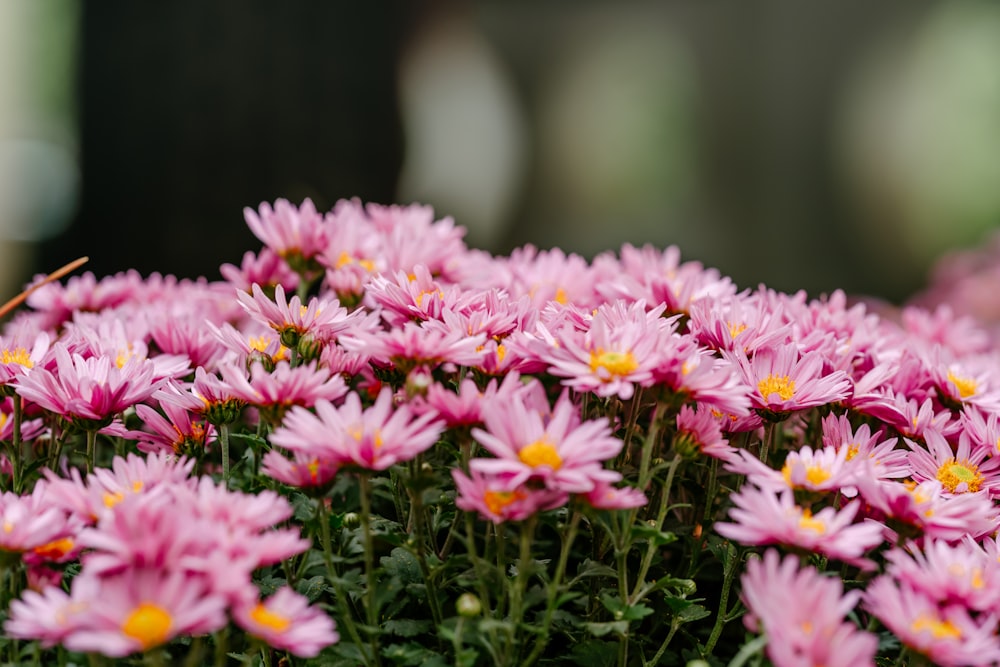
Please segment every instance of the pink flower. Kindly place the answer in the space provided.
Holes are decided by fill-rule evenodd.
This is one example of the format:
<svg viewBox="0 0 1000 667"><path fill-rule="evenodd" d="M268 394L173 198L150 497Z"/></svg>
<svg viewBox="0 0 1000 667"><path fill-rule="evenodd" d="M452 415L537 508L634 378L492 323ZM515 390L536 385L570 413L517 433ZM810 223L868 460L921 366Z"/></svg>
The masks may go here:
<svg viewBox="0 0 1000 667"><path fill-rule="evenodd" d="M523 400L496 401L483 413L485 429L473 428L472 436L497 459L476 458L470 462L470 469L491 476L502 478L514 489L532 481L540 482L550 489L575 493L588 493L601 481L616 482L621 478L620 474L603 468L603 462L617 455L623 447L623 442L613 436L605 419L582 422L577 408L565 392L552 409L551 414L544 414L527 406Z"/></svg>
<svg viewBox="0 0 1000 667"><path fill-rule="evenodd" d="M284 586L265 600L238 606L233 610L233 616L237 624L250 634L263 640L269 645L280 650L286 650L298 656L306 658L314 657L325 647L337 642L339 637L332 619L322 610L309 606L307 598Z"/></svg>
<svg viewBox="0 0 1000 667"><path fill-rule="evenodd" d="M19 379L15 388L18 394L49 411L89 426L104 427L118 414L149 397L158 387L154 381L155 365L150 360L130 359L119 368L109 357L94 357L86 359L76 354L71 355L63 346L56 345L51 350L57 365L52 371L39 367Z"/></svg>
<svg viewBox="0 0 1000 667"><path fill-rule="evenodd" d="M0 496L0 551L22 553L45 547L59 539L74 535L77 527L70 522L67 513L46 502L43 488L39 490L28 496L20 496L11 492L3 492Z"/></svg>
<svg viewBox="0 0 1000 667"><path fill-rule="evenodd" d="M958 605L974 611L1000 611L1000 567L997 560L968 536L952 545L942 540L925 540L922 548L910 543L907 549L892 549L884 556L888 562L887 572L902 584L922 593L940 605Z"/></svg>
<svg viewBox="0 0 1000 667"><path fill-rule="evenodd" d="M262 458L261 473L287 485L299 488L322 488L332 481L339 469L338 465L330 460L321 460L317 457L304 452L294 452L291 461L278 450L270 450Z"/></svg>
<svg viewBox="0 0 1000 667"><path fill-rule="evenodd" d="M977 538L997 530L998 512L992 500L985 494L948 494L938 479L918 483L911 481L902 482L878 479L873 475L859 475L856 481L859 496L867 505L866 511L869 516L887 524L892 530L887 529L887 540L893 540L898 532L908 535L956 541L967 535Z"/></svg>
<svg viewBox="0 0 1000 667"><path fill-rule="evenodd" d="M851 385L847 376L843 371L834 371L828 374L823 374L823 357L817 354L805 354L800 356L796 347L791 344L777 348L764 348L757 351L751 360L739 349L732 355L743 371L747 382L754 391L750 394L753 407L762 412L780 418L787 417L791 412L837 402L850 394Z"/></svg>
<svg viewBox="0 0 1000 667"><path fill-rule="evenodd" d="M239 267L227 263L220 266L219 270L224 279L238 289L249 293L253 284L257 284L263 287L265 291L273 290L275 286L280 284L287 290L295 290L299 284L300 278L291 269L282 257L268 247L263 247L256 255L251 251L245 252Z"/></svg>
<svg viewBox="0 0 1000 667"><path fill-rule="evenodd" d="M419 324L415 322L406 322L401 326L385 331L357 331L343 337L339 342L348 351L365 354L380 366L394 366L404 373L418 366L425 366L432 369L446 363L462 366L480 366L485 356L483 349L486 339L484 334L470 335L463 330L450 328L439 320L429 320Z"/></svg>
<svg viewBox="0 0 1000 667"><path fill-rule="evenodd" d="M50 346L51 338L47 332L39 332L31 336L27 334L7 336L0 336L0 385L6 385L38 364L45 356Z"/></svg>
<svg viewBox="0 0 1000 667"><path fill-rule="evenodd" d="M920 482L935 479L941 483L945 493L952 494L986 492L993 496L1000 494L1000 458L996 457L987 458L992 452L982 448L972 449L968 438L961 438L957 447L953 447L941 434L928 428L924 433L926 448L911 440L904 439L911 450L909 460L914 480Z"/></svg>
<svg viewBox="0 0 1000 667"><path fill-rule="evenodd" d="M348 389L341 375L332 375L327 369L318 367L314 362L293 367L287 362L278 363L269 373L260 362L254 362L250 369L250 377L231 364L220 365L220 372L233 397L266 411L269 417L277 422L288 408L294 405L310 407L318 400L336 401L347 393Z"/></svg>
<svg viewBox="0 0 1000 667"><path fill-rule="evenodd" d="M442 432L441 424L432 413L414 417L411 409L405 405L394 408L392 390L382 389L372 407L363 410L359 395L353 392L348 394L342 407L336 408L327 400L317 400L314 413L300 407L293 407L287 414L282 425L274 431L271 437L272 442L293 452L315 457L320 461L335 465L354 466L368 470L383 470L399 462L409 460L435 443Z"/></svg>
<svg viewBox="0 0 1000 667"><path fill-rule="evenodd" d="M457 508L471 512L477 512L485 519L497 524L509 521L521 521L537 513L560 507L568 501L570 495L563 491L531 487L526 485L512 486L505 480L489 476L473 469L470 477L456 469L452 469L452 475L458 494L455 501Z"/></svg>
<svg viewBox="0 0 1000 667"><path fill-rule="evenodd" d="M606 510L618 510L638 508L647 504L648 500L645 494L639 489L632 487L614 487L603 481L598 481L592 490L581 496L592 508Z"/></svg>
<svg viewBox="0 0 1000 667"><path fill-rule="evenodd" d="M72 604L86 609L86 613L74 616L75 627L62 638L61 643L70 650L101 654L112 657L122 657L159 646L176 637L209 634L225 626L227 599L217 594L213 594L205 578L176 571L168 572L152 569L129 569L116 576L103 577L98 580L80 575L71 592Z"/></svg>
<svg viewBox="0 0 1000 667"><path fill-rule="evenodd" d="M363 310L349 311L334 300L311 298L307 305L303 305L297 294L287 301L284 289L280 284L276 286L273 300L264 294L260 286L255 284L252 288L252 296L240 291L236 293L239 303L253 319L270 327L280 335L283 344L291 348L295 347L301 337L308 335L322 345L332 342L343 332L360 328L371 328L372 322Z"/></svg>
<svg viewBox="0 0 1000 667"><path fill-rule="evenodd" d="M973 617L966 608L959 605L940 606L933 600L904 582L898 582L886 574L877 578L867 586L864 596L865 607L899 638L903 644L930 659L934 664L948 666L993 664L1000 660L1000 641L995 632L998 619L994 614Z"/></svg>
<svg viewBox="0 0 1000 667"><path fill-rule="evenodd" d="M306 198L298 209L286 199L277 199L273 209L266 201L260 204L259 213L248 207L244 208L244 217L249 228L264 244L280 256L287 259L292 256L309 259L324 251L328 242L328 232L322 217L317 211L311 199Z"/></svg>
<svg viewBox="0 0 1000 667"><path fill-rule="evenodd" d="M823 665L827 667L852 667L873 664L879 641L874 635L861 631L844 620L861 596L860 590L844 593L840 579L824 576L811 567L799 567L798 557L788 556L780 561L777 551L769 548L761 559L749 559L742 579L742 596L749 611L743 622L750 631L763 633L768 637L767 654L776 667L789 667L803 665Z"/></svg>
<svg viewBox="0 0 1000 667"><path fill-rule="evenodd" d="M564 378L563 385L579 391L590 391L602 397L613 396L626 400L631 398L637 386L650 386L653 382L653 371L661 361L661 355L673 330L673 322L662 318L662 305L647 312L643 301L627 306L620 302L600 306L595 312L587 330L581 335L567 326L556 333L557 345L546 347L543 360L550 364L549 373Z"/></svg>
<svg viewBox="0 0 1000 667"><path fill-rule="evenodd" d="M689 405L683 405L676 418L677 432L675 439L675 447L680 453L694 457L701 455L726 461L732 461L737 454L737 450L729 445L727 439L722 436L722 432L718 420L707 407L698 407L697 410Z"/></svg>
<svg viewBox="0 0 1000 667"><path fill-rule="evenodd" d="M141 404L136 406L136 414L150 430L146 431L129 431L128 436L136 441L139 451L149 453L160 452L197 457L204 453L215 428L205 421L196 413L168 401L160 402L162 414L149 405Z"/></svg>
<svg viewBox="0 0 1000 667"><path fill-rule="evenodd" d="M883 526L876 522L852 523L860 508L858 501L852 501L839 510L827 506L814 514L808 509L796 505L792 491L775 492L746 485L731 498L735 506L728 511L733 523L717 523L714 528L721 535L746 545L762 545L779 544L818 553L866 569L872 568L874 564L863 555L883 542Z"/></svg>

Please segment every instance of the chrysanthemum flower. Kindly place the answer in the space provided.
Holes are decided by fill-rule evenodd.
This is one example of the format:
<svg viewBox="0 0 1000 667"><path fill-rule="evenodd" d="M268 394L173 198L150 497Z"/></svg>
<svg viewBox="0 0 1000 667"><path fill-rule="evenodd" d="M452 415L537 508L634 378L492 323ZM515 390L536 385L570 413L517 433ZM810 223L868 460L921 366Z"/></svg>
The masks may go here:
<svg viewBox="0 0 1000 667"><path fill-rule="evenodd" d="M615 487L605 481L598 481L590 491L580 496L587 504L596 509L609 510L616 510L631 509L641 507L648 503L648 499L642 491L636 488L627 486L621 487Z"/></svg>
<svg viewBox="0 0 1000 667"><path fill-rule="evenodd" d="M930 659L935 664L945 666L996 664L1000 659L1000 639L996 634L997 616L989 615L974 618L965 607L958 605L940 606L933 600L904 582L898 582L886 574L877 578L868 585L864 594L864 606L875 616L906 646Z"/></svg>
<svg viewBox="0 0 1000 667"><path fill-rule="evenodd" d="M290 348L296 347L300 339L307 335L322 345L334 341L342 332L371 327L372 321L363 310L349 311L334 300L311 298L306 306L296 294L287 300L282 285L276 286L273 300L264 294L259 285L253 285L251 296L241 291L236 293L239 303L253 319L270 327L280 335L282 343Z"/></svg>
<svg viewBox="0 0 1000 667"><path fill-rule="evenodd" d="M1000 563L969 536L953 544L942 540L925 540L921 547L911 543L906 549L896 548L886 553L887 573L902 583L921 592L940 605L958 605L974 611L1000 611Z"/></svg>
<svg viewBox="0 0 1000 667"><path fill-rule="evenodd" d="M291 460L277 450L272 450L263 455L261 466L261 473L287 485L299 488L323 488L333 480L339 468L335 462L302 452L294 452Z"/></svg>
<svg viewBox="0 0 1000 667"><path fill-rule="evenodd" d="M300 407L293 407L287 414L282 425L273 432L271 440L274 444L336 466L354 466L368 470L382 470L402 461L411 459L434 444L441 433L442 425L432 413L415 417L409 407L405 405L393 408L393 392L386 388L380 392L371 408L363 409L358 393L349 393L340 409L324 399L315 403L315 413Z"/></svg>
<svg viewBox="0 0 1000 667"><path fill-rule="evenodd" d="M643 301L628 306L618 303L603 305L598 308L589 323L589 328L581 335L566 326L556 334L557 345L548 347L543 358L550 366L548 370L553 375L564 378L562 384L578 391L591 391L602 397L615 396L626 401L631 398L637 386L650 386L653 382L653 369L659 364L661 351L667 346L667 339L673 332L672 322L662 318L663 306L647 311Z"/></svg>
<svg viewBox="0 0 1000 667"><path fill-rule="evenodd" d="M265 600L255 601L236 607L233 611L233 617L237 624L250 634L263 640L270 646L306 658L315 657L324 648L340 640L333 621L322 609L309 605L308 599L287 587L282 587Z"/></svg>
<svg viewBox="0 0 1000 667"><path fill-rule="evenodd" d="M327 369L317 366L315 362L294 367L287 362L278 363L271 372L267 371L259 361L251 365L249 379L243 371L231 364L222 364L219 369L223 380L229 387L234 397L261 410L272 422L279 422L284 413L293 405L311 407L318 400L336 401L347 393L348 389L341 375L331 375Z"/></svg>
<svg viewBox="0 0 1000 667"><path fill-rule="evenodd" d="M849 449L829 447L814 450L807 445L795 451L788 452L781 470L771 468L745 450L740 450L738 458L726 465L728 470L746 475L748 480L757 486L777 491L787 489L823 493L834 493L846 488L852 488L857 475L869 473L867 467L862 466L863 459L848 460ZM854 495L853 488L848 495Z"/></svg>
<svg viewBox="0 0 1000 667"><path fill-rule="evenodd" d="M457 508L470 512L477 512L485 519L497 524L509 521L521 521L535 514L562 506L569 500L569 494L562 491L523 485L512 485L506 480L481 473L474 469L468 476L456 469L452 469L452 475L458 494L455 501Z"/></svg>
<svg viewBox="0 0 1000 667"><path fill-rule="evenodd" d="M38 367L18 379L16 389L18 394L47 410L90 427L106 426L116 415L151 396L158 386L154 380L155 366L150 360L130 359L119 368L109 357L93 357L86 359L77 354L71 355L63 346L55 345L51 350L55 360L54 370Z"/></svg>
<svg viewBox="0 0 1000 667"><path fill-rule="evenodd" d="M0 385L6 385L38 364L45 356L51 344L51 338L49 334L43 331L30 336L26 335L0 336Z"/></svg>
<svg viewBox="0 0 1000 667"><path fill-rule="evenodd" d="M260 203L259 212L247 207L243 210L246 223L255 236L276 253L287 260L294 262L296 257L302 260L309 260L325 250L328 243L328 232L322 217L317 211L311 199L307 198L298 208L285 199L278 199L273 208L266 202Z"/></svg>
<svg viewBox="0 0 1000 667"><path fill-rule="evenodd" d="M960 439L959 445L955 448L939 433L933 430L925 430L924 435L924 446L906 438L906 443L911 450L909 460L914 480L919 482L935 479L941 482L944 492L951 494L987 492L993 497L1000 492L1000 457L987 458L991 452L981 448L972 449L967 438Z"/></svg>
<svg viewBox="0 0 1000 667"><path fill-rule="evenodd" d="M695 458L698 454L727 461L731 461L737 454L737 450L729 445L727 439L723 437L718 419L713 415L711 409L701 406L696 409L688 405L683 405L678 413L676 420L677 428L677 434L675 438L675 447L681 454Z"/></svg>
<svg viewBox="0 0 1000 667"><path fill-rule="evenodd" d="M731 497L734 505L728 512L734 523L716 523L715 528L720 535L747 545L760 545L779 544L821 554L866 569L873 567L873 563L864 557L865 553L883 542L883 526L876 522L853 523L861 504L854 500L839 510L827 506L814 514L808 509L796 505L791 490L777 492L746 485Z"/></svg>
<svg viewBox="0 0 1000 667"><path fill-rule="evenodd" d="M141 451L147 453L163 452L198 457L204 452L213 435L214 427L200 415L168 401L164 401L159 404L163 414L149 405L141 404L136 406L136 414L150 430L146 431L130 431L128 436L136 441L136 447Z"/></svg>
<svg viewBox="0 0 1000 667"><path fill-rule="evenodd" d="M821 421L823 446L836 449L847 449L846 461L853 461L858 457L869 460L865 474L877 476L879 479L908 477L911 473L908 461L909 455L905 449L895 447L899 439L894 437L885 438L881 431L873 432L869 424L863 424L854 430L847 416L832 413Z"/></svg>
<svg viewBox="0 0 1000 667"><path fill-rule="evenodd" d="M403 373L420 366L425 366L432 369L446 363L458 366L480 366L485 355L483 349L486 339L484 334L469 335L463 330L450 328L439 320L429 320L422 323L407 322L401 326L385 331L353 331L340 339L340 344L349 351L366 355L375 363L381 366L394 366Z"/></svg>
<svg viewBox="0 0 1000 667"><path fill-rule="evenodd" d="M0 552L24 553L51 544L57 540L73 534L76 529L65 512L45 502L41 489L32 495L20 496L11 492L3 492L0 496Z"/></svg>
<svg viewBox="0 0 1000 667"><path fill-rule="evenodd" d="M886 539L893 542L899 532L908 535L954 541L961 539L966 535L977 538L996 531L1000 516L989 495L972 493L958 494L948 494L939 480L934 479L924 482L881 480L872 475L859 475L856 482L860 498L866 503L866 513L872 518L888 524Z"/></svg>
<svg viewBox="0 0 1000 667"><path fill-rule="evenodd" d="M259 284L266 292L273 291L274 287L280 284L285 290L294 291L300 282L299 276L290 268L285 260L270 248L265 246L257 253L250 251L245 252L239 266L227 263L222 264L219 268L219 272L228 283L245 292L250 293L254 283Z"/></svg>
<svg viewBox="0 0 1000 667"><path fill-rule="evenodd" d="M223 596L213 593L205 578L178 571L170 572L154 569L143 568L125 570L121 574L95 579L81 576L82 581L74 583L71 593L72 604L85 607L86 613L74 616L75 627L62 638L60 643L70 650L121 657L155 648L179 636L191 636L212 633L225 626L227 601Z"/></svg>
<svg viewBox="0 0 1000 667"><path fill-rule="evenodd" d="M765 348L757 351L751 359L738 350L731 354L743 371L747 382L754 390L750 395L753 407L765 414L783 418L796 411L836 402L849 395L851 386L846 373L838 371L823 375L823 358L817 354L800 355L795 346L789 345L778 348Z"/></svg>
<svg viewBox="0 0 1000 667"><path fill-rule="evenodd" d="M800 567L797 556L788 556L781 560L776 550L768 549L761 559L750 559L741 580L743 599L748 609L743 622L750 631L767 635L767 654L776 667L790 667L804 665L823 665L827 667L852 667L873 664L879 641L874 635L860 630L843 619L851 612L861 596L859 591L844 592L840 578L824 576L811 567Z"/></svg>
<svg viewBox="0 0 1000 667"><path fill-rule="evenodd" d="M593 489L599 481L617 482L621 475L603 468L603 462L617 455L623 447L623 442L613 436L605 419L582 422L577 408L565 392L556 403L549 415L527 407L523 400L495 401L483 415L485 428L472 430L473 437L497 459L478 458L469 463L471 470L504 479L512 487L518 487L536 480L550 489L576 493L585 493Z"/></svg>

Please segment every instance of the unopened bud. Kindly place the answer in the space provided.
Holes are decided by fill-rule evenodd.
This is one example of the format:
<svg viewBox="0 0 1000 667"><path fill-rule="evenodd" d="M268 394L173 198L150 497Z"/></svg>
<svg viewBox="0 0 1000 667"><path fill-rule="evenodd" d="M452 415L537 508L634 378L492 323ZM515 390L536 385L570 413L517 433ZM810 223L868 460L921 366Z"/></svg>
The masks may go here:
<svg viewBox="0 0 1000 667"><path fill-rule="evenodd" d="M468 618L478 616L481 612L481 603L477 596L471 593L466 592L461 595L456 602L456 610L459 615Z"/></svg>

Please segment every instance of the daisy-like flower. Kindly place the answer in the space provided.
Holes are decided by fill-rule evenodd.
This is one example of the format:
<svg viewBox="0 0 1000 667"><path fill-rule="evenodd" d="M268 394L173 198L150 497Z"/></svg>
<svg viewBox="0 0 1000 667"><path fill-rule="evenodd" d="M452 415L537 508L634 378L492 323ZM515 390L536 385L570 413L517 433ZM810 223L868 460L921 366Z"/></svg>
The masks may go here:
<svg viewBox="0 0 1000 667"><path fill-rule="evenodd" d="M642 491L633 487L615 487L605 481L599 481L592 490L580 496L585 502L595 509L610 510L618 510L638 508L647 504L648 499Z"/></svg>
<svg viewBox="0 0 1000 667"><path fill-rule="evenodd" d="M850 487L849 495L855 495L853 484L857 474L867 474L868 469L862 466L863 459L848 460L849 449L829 447L814 450L807 445L789 452L780 471L771 468L745 450L740 450L738 458L727 464L726 468L733 472L746 475L748 480L759 487L780 491L785 489L821 493L834 493Z"/></svg>
<svg viewBox="0 0 1000 667"><path fill-rule="evenodd" d="M331 460L321 460L316 456L301 452L294 452L291 460L277 450L270 450L263 456L261 466L262 473L284 484L299 488L312 488L323 489L333 480L340 467Z"/></svg>
<svg viewBox="0 0 1000 667"><path fill-rule="evenodd" d="M800 567L798 558L790 555L781 560L776 550L768 549L761 559L750 559L741 580L743 600L750 612L744 616L744 623L749 631L767 635L767 654L776 667L790 667L804 665L823 665L827 667L852 667L873 664L879 641L874 635L859 630L843 619L853 609L861 596L860 590L844 593L840 578L824 576L811 567Z"/></svg>
<svg viewBox="0 0 1000 667"><path fill-rule="evenodd" d="M51 342L51 336L45 331L30 335L26 333L20 335L0 336L0 385L6 385L32 368L44 358L49 349Z"/></svg>
<svg viewBox="0 0 1000 667"><path fill-rule="evenodd" d="M328 242L328 232L322 217L311 200L307 198L298 208L285 199L278 199L273 208L266 202L260 203L259 212L248 207L244 209L245 220L252 233L268 247L296 268L295 263L309 260L326 250Z"/></svg>
<svg viewBox="0 0 1000 667"><path fill-rule="evenodd" d="M922 593L940 605L959 605L974 611L1000 611L1000 563L969 536L953 544L940 540L925 540L922 548L912 543L904 550L899 548L890 550L885 557L888 562L887 573L902 583Z"/></svg>
<svg viewBox="0 0 1000 667"><path fill-rule="evenodd" d="M296 294L286 301L285 289L280 285L276 286L273 300L264 294L259 285L253 285L251 295L241 291L236 293L239 303L253 319L270 327L280 335L282 344L290 348L297 347L301 338L307 335L322 346L335 340L343 332L360 328L370 328L373 322L363 310L349 311L334 300L321 299L317 297L311 298L306 306Z"/></svg>
<svg viewBox="0 0 1000 667"><path fill-rule="evenodd" d="M700 406L696 409L689 405L683 405L676 418L677 432L674 442L675 449L683 455L692 458L702 455L727 461L733 460L737 455L737 450L729 445L727 439L723 437L719 422L710 409Z"/></svg>
<svg viewBox="0 0 1000 667"><path fill-rule="evenodd" d="M458 494L455 501L457 508L470 512L478 512L481 517L497 525L509 521L521 521L535 514L562 506L569 500L569 494L561 491L524 485L512 485L506 480L481 473L473 469L469 476L456 469L452 469L452 475Z"/></svg>
<svg viewBox="0 0 1000 667"><path fill-rule="evenodd" d="M814 514L808 509L796 505L792 490L777 492L746 485L731 497L734 505L728 512L734 523L716 523L715 530L721 535L746 545L760 545L779 544L821 554L866 569L874 567L873 563L864 557L865 553L883 542L883 526L876 522L853 523L861 504L854 500L839 510L827 506Z"/></svg>
<svg viewBox="0 0 1000 667"><path fill-rule="evenodd" d="M270 373L260 362L254 362L250 369L250 377L230 363L219 366L223 381L229 386L234 397L261 410L263 416L273 423L279 423L285 412L294 405L310 407L319 399L334 401L345 395L349 389L340 375L331 375L328 369L317 367L315 362L293 367L287 362L278 363Z"/></svg>
<svg viewBox="0 0 1000 667"><path fill-rule="evenodd" d="M76 601L59 586L51 586L38 590L26 589L20 598L12 600L8 612L8 617L3 626L5 635L14 638L32 640L38 640L43 648L48 648L59 644L82 623L89 613L89 605L81 601Z"/></svg>
<svg viewBox="0 0 1000 667"><path fill-rule="evenodd" d="M196 458L204 453L215 428L200 415L174 403L164 401L159 404L163 414L149 405L141 404L136 406L136 414L149 430L145 431L129 431L128 437L135 440L138 450L147 453L162 452L190 456Z"/></svg>
<svg viewBox="0 0 1000 667"><path fill-rule="evenodd" d="M747 382L754 390L750 395L752 405L760 413L770 419L783 419L788 417L792 412L837 402L850 394L851 385L847 375L842 370L823 375L823 357L817 354L800 355L795 346L789 345L776 348L762 348L750 359L738 349L731 354L743 371Z"/></svg>
<svg viewBox="0 0 1000 667"><path fill-rule="evenodd" d="M265 246L256 254L250 251L244 253L240 266L226 263L219 266L219 272L228 283L245 292L250 293L255 283L261 286L266 293L272 293L276 285L282 285L284 289L292 291L296 289L300 281L299 276L291 269L283 258L271 249Z"/></svg>
<svg viewBox="0 0 1000 667"><path fill-rule="evenodd" d="M16 389L18 394L49 411L82 424L86 428L100 428L109 424L114 417L128 408L149 398L159 385L154 381L155 365L151 361L143 359L129 359L119 368L109 357L93 357L86 359L77 354L71 355L62 345L54 345L51 350L55 360L55 369L49 370L39 366L18 379Z"/></svg>
<svg viewBox="0 0 1000 667"><path fill-rule="evenodd" d="M227 601L223 596L212 593L206 578L178 571L170 572L155 569L142 568L125 570L120 574L96 579L80 575L74 583L71 594L72 604L87 609L85 614L74 615L75 627L62 638L61 643L70 650L121 657L155 648L176 637L209 634L225 626Z"/></svg>
<svg viewBox="0 0 1000 667"><path fill-rule="evenodd" d="M866 474L873 475L880 479L908 477L911 473L908 461L909 453L904 449L895 447L899 438L890 437L883 440L883 434L879 431L873 433L869 424L863 424L854 430L847 416L832 413L822 419L822 441L825 448L847 449L845 460L849 462L858 457L869 459Z"/></svg>
<svg viewBox="0 0 1000 667"><path fill-rule="evenodd" d="M20 496L11 492L3 492L0 496L0 552L24 553L49 545L62 538L72 535L76 532L76 528L69 520L67 513L45 502L44 493L36 492L27 496Z"/></svg>
<svg viewBox="0 0 1000 667"><path fill-rule="evenodd" d="M1000 660L1000 641L995 632L997 620L996 615L987 615L974 618L965 607L958 605L940 606L932 599L904 582L898 582L886 574L877 578L867 586L864 596L864 606L909 648L927 657L936 665L949 666L994 664Z"/></svg>
<svg viewBox="0 0 1000 667"><path fill-rule="evenodd" d="M758 416L750 411L749 389L738 366L730 360L716 357L712 351L699 345L692 335L675 335L668 338L669 348L661 353L660 362L654 370L654 380L656 385L665 387L674 393L686 397L719 413L729 415L739 420L752 415L754 424L746 428L725 430L751 430L760 425Z"/></svg>
<svg viewBox="0 0 1000 667"><path fill-rule="evenodd" d="M906 536L942 539L948 541L957 541L967 535L977 539L995 531L1000 515L989 495L977 493L949 494L937 479L922 482L881 480L872 475L859 475L856 482L860 498L866 503L866 511L869 517L887 524L886 537L887 541L894 541L900 533Z"/></svg>
<svg viewBox="0 0 1000 667"><path fill-rule="evenodd" d="M909 462L914 480L918 482L934 479L940 481L945 493L951 494L987 492L992 496L1000 495L1000 457L986 458L991 453L981 448L972 449L968 438L961 438L956 449L940 434L933 430L926 430L924 434L924 446L909 439L903 439L911 450Z"/></svg>
<svg viewBox="0 0 1000 667"><path fill-rule="evenodd" d="M631 398L637 386L650 386L653 381L653 370L659 363L659 352L667 345L665 340L672 332L671 322L661 317L664 308L660 306L647 312L644 302L640 301L628 306L620 302L600 306L589 323L589 328L582 336L569 328L563 328L557 335L557 345L548 347L543 359L550 364L549 373L564 378L563 384L579 391L591 391L601 397L614 396L627 401Z"/></svg>
<svg viewBox="0 0 1000 667"><path fill-rule="evenodd" d="M333 621L322 609L309 605L308 599L287 587L283 587L266 599L239 606L233 610L233 617L237 624L250 634L263 640L272 647L290 652L300 657L308 658L315 657L324 648L340 640Z"/></svg>
<svg viewBox="0 0 1000 667"><path fill-rule="evenodd" d="M335 466L353 466L368 470L383 470L399 462L408 460L432 446L441 434L442 425L432 413L414 417L412 409L405 405L393 408L393 392L386 387L380 392L371 408L363 409L358 393L349 393L340 409L324 399L315 403L315 413L300 407L293 407L287 414L282 425L272 433L271 440L276 445Z"/></svg>
<svg viewBox="0 0 1000 667"><path fill-rule="evenodd" d="M387 331L353 331L340 339L340 344L349 351L366 355L375 363L381 366L393 366L405 373L422 366L432 369L446 363L458 366L480 366L485 356L483 346L486 341L485 334L468 335L464 330L450 328L439 320L430 320L421 323L409 322Z"/></svg>
<svg viewBox="0 0 1000 667"><path fill-rule="evenodd" d="M614 483L621 478L619 473L603 469L603 462L617 455L623 447L622 441L614 437L606 420L581 421L579 410L564 392L548 415L528 406L523 399L506 402L495 401L483 415L485 427L472 429L472 436L497 459L477 458L470 462L470 470L502 479L513 488L534 481L544 484L547 488L572 493L588 493L601 481Z"/></svg>
<svg viewBox="0 0 1000 667"><path fill-rule="evenodd" d="M968 356L960 360L947 361L947 357L937 348L938 355L932 355L927 363L939 399L946 407L959 408L965 405L973 405L987 412L995 412L1000 409L1000 370L994 357L987 355Z"/></svg>

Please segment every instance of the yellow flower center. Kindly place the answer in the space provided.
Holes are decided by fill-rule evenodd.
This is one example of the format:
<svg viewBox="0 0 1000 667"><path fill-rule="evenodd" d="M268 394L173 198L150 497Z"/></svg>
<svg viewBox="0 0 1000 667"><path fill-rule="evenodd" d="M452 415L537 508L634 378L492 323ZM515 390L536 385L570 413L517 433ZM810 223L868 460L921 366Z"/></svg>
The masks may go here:
<svg viewBox="0 0 1000 667"><path fill-rule="evenodd" d="M30 358L29 352L24 347L18 347L13 350L5 349L0 353L0 361L5 364L11 364L13 363L21 365L29 369L34 365Z"/></svg>
<svg viewBox="0 0 1000 667"><path fill-rule="evenodd" d="M860 445L856 443L848 444L848 449L847 453L845 457L845 461L850 461L859 453L860 449Z"/></svg>
<svg viewBox="0 0 1000 667"><path fill-rule="evenodd" d="M922 614L913 621L911 628L914 632L920 632L929 631L934 639L959 639L962 635L961 630L949 621L939 619L926 614Z"/></svg>
<svg viewBox="0 0 1000 667"><path fill-rule="evenodd" d="M561 286L556 291L554 296L554 300L558 303L564 305L568 303L568 297L566 292Z"/></svg>
<svg viewBox="0 0 1000 667"><path fill-rule="evenodd" d="M976 465L966 460L960 461L950 458L938 469L936 477L948 491L954 493L960 485L965 484L967 492L976 492L981 488L984 478Z"/></svg>
<svg viewBox="0 0 1000 667"><path fill-rule="evenodd" d="M742 332L747 329L747 325L742 323L727 322L730 334L732 339L735 339Z"/></svg>
<svg viewBox="0 0 1000 667"><path fill-rule="evenodd" d="M760 381L757 386L760 395L766 400L773 394L777 393L782 401L790 400L794 395L795 389L795 382L787 375L779 377L772 374Z"/></svg>
<svg viewBox="0 0 1000 667"><path fill-rule="evenodd" d="M826 532L826 528L825 523L821 520L813 518L811 510L807 509L803 509L799 524L800 528L807 530L811 530L821 535Z"/></svg>
<svg viewBox="0 0 1000 667"><path fill-rule="evenodd" d="M638 363L631 352L624 352L606 351L601 348L598 348L590 353L590 365L591 371L596 373L601 367L613 376L623 376L632 372L638 368Z"/></svg>
<svg viewBox="0 0 1000 667"><path fill-rule="evenodd" d="M499 515L504 508L515 502L524 498L525 494L520 491L514 491L510 492L504 491L486 491L483 497L484 502L491 513Z"/></svg>
<svg viewBox="0 0 1000 667"><path fill-rule="evenodd" d="M544 465L548 466L554 470L558 470L562 464L562 460L558 452L555 447L544 439L540 439L522 448L519 453L519 459L525 464L532 467Z"/></svg>
<svg viewBox="0 0 1000 667"><path fill-rule="evenodd" d="M120 628L124 634L138 641L144 650L162 644L167 640L172 624L172 618L169 612L153 603L143 602L131 612Z"/></svg>
<svg viewBox="0 0 1000 667"><path fill-rule="evenodd" d="M961 398L964 399L969 397L975 394L977 389L977 381L973 378L964 378L956 376L953 372L949 371L947 379L953 383L958 391Z"/></svg>
<svg viewBox="0 0 1000 667"><path fill-rule="evenodd" d="M831 477L831 473L819 465L813 465L806 468L806 480L810 486L819 486ZM786 463L783 467L781 472L786 482L789 486L794 486L791 479L792 468L790 464Z"/></svg>
<svg viewBox="0 0 1000 667"><path fill-rule="evenodd" d="M291 620L287 617L269 609L259 602L250 613L251 619L259 625L270 629L277 632L283 632L291 625Z"/></svg>
<svg viewBox="0 0 1000 667"><path fill-rule="evenodd" d="M124 500L124 495L121 491L117 491L113 493L105 493L103 497L103 501L104 505L108 508L112 508L123 500Z"/></svg>

